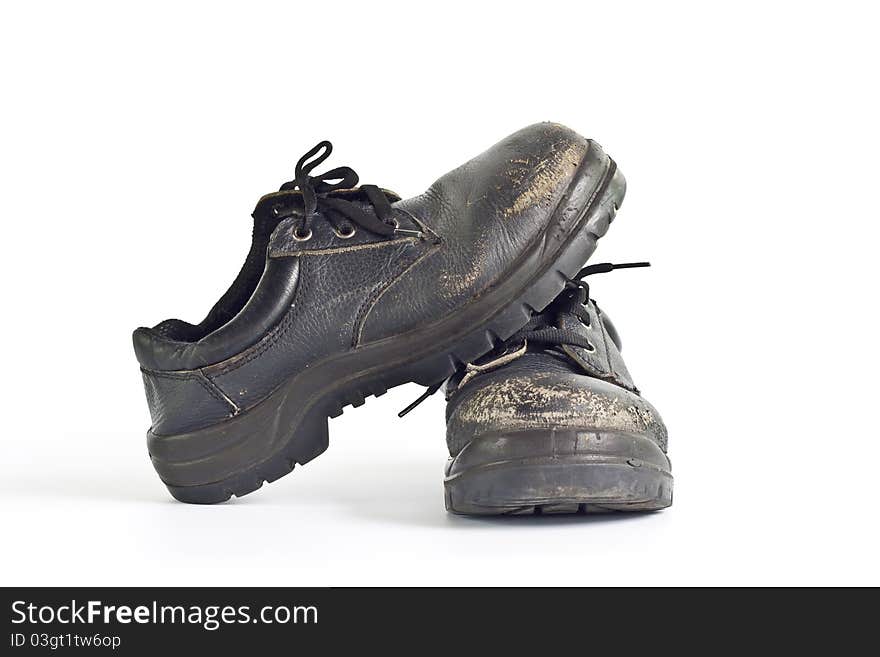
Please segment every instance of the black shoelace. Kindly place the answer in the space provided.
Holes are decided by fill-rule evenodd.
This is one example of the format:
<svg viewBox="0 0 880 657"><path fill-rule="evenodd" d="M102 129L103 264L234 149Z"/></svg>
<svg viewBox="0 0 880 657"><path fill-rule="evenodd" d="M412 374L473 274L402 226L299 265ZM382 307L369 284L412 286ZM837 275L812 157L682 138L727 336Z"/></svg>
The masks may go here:
<svg viewBox="0 0 880 657"><path fill-rule="evenodd" d="M527 325L508 339L505 344L518 344L524 342L549 347L574 346L593 351L594 347L587 338L572 330L560 329L552 324L552 320L562 314L575 315L583 324L590 326L590 317L587 307L589 300L589 285L584 279L592 274L605 273L619 269L647 267L651 264L647 262L613 264L603 263L587 266L580 270L568 283L568 288L542 313L533 317Z"/></svg>
<svg viewBox="0 0 880 657"><path fill-rule="evenodd" d="M294 179L283 184L279 190L298 190L302 195L303 205L301 216L298 208L290 208L280 203L272 208L276 217L302 216L301 222L296 228L294 234L297 239L304 241L311 237L310 220L319 211L331 224L338 235L345 237L353 236L356 226L382 236L391 236L400 231L392 215L391 202L385 192L375 185L363 185L357 188L359 176L351 167L339 167L318 175L311 175L312 171L329 157L332 152L332 144L325 139L300 158L296 165ZM342 190L352 190L356 188L362 193L375 212L375 216L365 210L360 204L331 195Z"/></svg>
<svg viewBox="0 0 880 657"><path fill-rule="evenodd" d="M590 317L587 306L590 300L589 285L584 279L594 274L605 273L619 269L647 267L651 264L647 262L613 264L609 262L585 266L573 278L569 279L565 290L542 312L532 317L528 324L506 340L500 350L502 354L518 347L524 351L523 346L531 344L543 349L567 346L580 347L593 352L594 347L587 338L573 330L560 329L552 323L559 316L565 314L575 315L584 325L589 325ZM440 389L443 381L427 388L423 394L399 413L398 417L403 417Z"/></svg>

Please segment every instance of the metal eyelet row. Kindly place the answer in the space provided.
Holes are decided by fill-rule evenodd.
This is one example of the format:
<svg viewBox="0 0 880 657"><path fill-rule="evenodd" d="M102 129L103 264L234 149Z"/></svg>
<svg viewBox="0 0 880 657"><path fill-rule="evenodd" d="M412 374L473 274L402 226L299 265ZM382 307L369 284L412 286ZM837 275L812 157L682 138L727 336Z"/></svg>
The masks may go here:
<svg viewBox="0 0 880 657"><path fill-rule="evenodd" d="M312 239L313 233L310 228L304 231L298 226L293 232L293 240L300 242L304 242ZM342 230L334 227L334 232L337 237L341 239L351 239L356 233L356 228L351 225L347 225L346 229ZM276 217L280 217L284 208L283 204L275 204L271 209L272 214Z"/></svg>
<svg viewBox="0 0 880 657"><path fill-rule="evenodd" d="M348 226L346 230L341 230L334 228L334 233L338 238L346 240L354 237L357 231L354 227ZM294 230L293 236L294 240L302 242L310 240L313 235L311 228L304 232L302 232L300 228Z"/></svg>
<svg viewBox="0 0 880 657"><path fill-rule="evenodd" d="M313 237L313 233L311 229L304 231L298 226L293 232L293 240L300 242L304 242L309 240ZM346 230L341 230L334 228L334 233L338 238L347 240L355 236L356 230L354 227L349 225Z"/></svg>
<svg viewBox="0 0 880 657"><path fill-rule="evenodd" d="M356 235L357 229L348 223L344 229L334 228L334 233L338 238L347 240L352 238ZM298 227L294 232L294 239L297 241L308 241L312 236L312 231L308 229L307 233L302 234ZM388 223L392 225L395 229L399 228L399 223L397 219L392 218Z"/></svg>
<svg viewBox="0 0 880 657"><path fill-rule="evenodd" d="M342 230L334 227L334 234L341 239L350 239L355 236L357 229L348 223L346 229ZM293 240L300 242L304 242L309 240L313 237L312 229L307 229L304 233L298 226L293 233ZM283 204L276 204L272 207L271 211L274 216L278 217L282 216ZM400 223L396 218L391 218L388 222L395 230L399 229Z"/></svg>

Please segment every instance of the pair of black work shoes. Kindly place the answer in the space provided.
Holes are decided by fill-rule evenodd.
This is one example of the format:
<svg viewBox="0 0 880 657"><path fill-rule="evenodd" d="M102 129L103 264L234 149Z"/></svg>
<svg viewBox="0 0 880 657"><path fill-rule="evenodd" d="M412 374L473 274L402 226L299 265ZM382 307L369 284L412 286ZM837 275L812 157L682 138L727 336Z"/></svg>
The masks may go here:
<svg viewBox="0 0 880 657"><path fill-rule="evenodd" d="M147 446L155 469L175 499L193 503L214 503L250 493L321 454L328 447L328 418L402 383L416 382L435 392L445 381L449 459L445 482L447 509L459 513L482 514L658 509L672 504L672 478L666 452L667 432L657 412L640 396L621 358L618 333L590 296L584 277L615 265L583 266L614 218L626 192L624 177L599 145L558 124L542 123L522 129L436 181L423 195L404 200L384 188L358 184L358 175L346 166L315 174L332 149L323 141L299 160L294 179L259 200L255 210L252 247L238 277L199 325L171 319L133 333L152 420Z"/></svg>

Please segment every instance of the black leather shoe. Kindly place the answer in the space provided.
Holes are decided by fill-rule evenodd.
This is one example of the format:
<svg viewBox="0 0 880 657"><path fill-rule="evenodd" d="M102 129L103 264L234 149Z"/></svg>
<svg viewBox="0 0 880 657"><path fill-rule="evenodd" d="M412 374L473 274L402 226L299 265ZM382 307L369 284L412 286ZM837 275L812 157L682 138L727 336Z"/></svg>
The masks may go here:
<svg viewBox="0 0 880 657"><path fill-rule="evenodd" d="M673 481L667 449L667 431L657 411L640 396L620 356L620 339L612 324L589 297L587 286L579 281L505 344L476 363L467 365L447 383L447 441L451 456L445 478L446 509L461 514L579 513L616 510L657 510L672 504ZM585 268L575 280L594 272L636 265L597 265Z"/></svg>
<svg viewBox="0 0 880 657"><path fill-rule="evenodd" d="M317 176L311 172L330 155L331 145L323 141L298 162L295 179L260 200L255 208L253 243L239 276L202 322L196 325L173 319L134 332L135 352L140 363L152 420L147 442L153 465L175 498L186 502L215 503L253 491L322 453L328 446L327 418L340 415L345 405L361 405L367 395L380 395L390 387L412 381L433 387L451 375L461 363L475 360L528 323L532 310L544 308L590 255L622 202L626 183L614 163L597 144L560 125L545 123L524 128L438 180L423 195L403 201L387 190L359 184L355 172L344 166Z"/></svg>

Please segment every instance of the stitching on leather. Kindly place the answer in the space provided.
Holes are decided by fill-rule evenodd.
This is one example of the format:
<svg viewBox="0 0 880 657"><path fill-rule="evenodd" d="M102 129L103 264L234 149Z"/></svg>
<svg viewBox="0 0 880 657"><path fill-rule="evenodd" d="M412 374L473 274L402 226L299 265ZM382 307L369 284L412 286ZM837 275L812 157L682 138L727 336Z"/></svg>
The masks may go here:
<svg viewBox="0 0 880 657"><path fill-rule="evenodd" d="M609 339L604 323L601 316L601 310L595 305L596 320L599 324L602 335L608 367L607 374L601 375L597 377L608 381L625 389L639 394L639 391L633 382L628 383L621 373L616 370L612 363L610 354Z"/></svg>
<svg viewBox="0 0 880 657"><path fill-rule="evenodd" d="M611 361L607 332L604 323L602 319L600 310L594 306L596 315L596 319L602 336L607 364L607 370L610 375L614 376L615 379L619 378Z"/></svg>
<svg viewBox="0 0 880 657"><path fill-rule="evenodd" d="M252 350L248 355L237 359L233 362L221 367L214 365L202 369L211 371L211 375L214 377L222 376L238 369L263 354L267 350L276 344L287 332L293 324L293 314L291 311L296 302L294 302L279 325L275 327L273 334L251 348ZM305 277L301 277L298 283L304 293L308 286ZM216 372L212 369L217 367Z"/></svg>
<svg viewBox="0 0 880 657"><path fill-rule="evenodd" d="M228 401L218 394L216 390L213 390L203 376L198 373L192 373L180 374L172 372L160 372L141 368L141 372L149 377L179 381L183 382L188 381L193 381L199 384L211 397L220 402L225 406L229 405ZM159 397L164 396L157 388L156 392Z"/></svg>
<svg viewBox="0 0 880 657"><path fill-rule="evenodd" d="M440 235L429 226L425 222L418 218L411 212L402 208L395 208L396 210L409 217L412 222L421 228L423 232L429 233L439 241L441 239Z"/></svg>
<svg viewBox="0 0 880 657"><path fill-rule="evenodd" d="M401 254L399 251L394 261L396 268L386 280L380 282L373 287L358 309L352 321L352 333L349 345L353 348L357 346L358 337L360 332L360 326L366 311L372 304L372 302L382 294L382 290L404 271L407 266L400 263L399 258Z"/></svg>
<svg viewBox="0 0 880 657"><path fill-rule="evenodd" d="M254 347L252 353L214 371L212 366L203 369L209 369L213 377L223 376L240 368L260 356L273 346L286 334L293 324L293 313L288 309L284 319L277 327L274 334ZM298 288L292 308L296 305L296 298L305 298L311 288L311 277L308 272L303 271L299 277ZM421 242L416 238L406 238L398 240L388 241L379 244L383 246L393 245L400 247L412 242ZM311 252L311 255L323 255L330 254L330 250L321 252Z"/></svg>
<svg viewBox="0 0 880 657"><path fill-rule="evenodd" d="M606 358L608 362L608 373L607 377L610 381L639 395L639 391L632 380L630 375L628 375L629 383L624 375L614 367L611 357L610 352L611 347L617 348L615 344L611 340L609 346L609 337L603 320L601 310L596 306L596 310L597 320L600 324L603 340L605 347Z"/></svg>
<svg viewBox="0 0 880 657"><path fill-rule="evenodd" d="M207 391L210 396L221 403L224 407L228 407L228 401L224 399L217 391L212 388L208 381L206 381L201 375L196 377L192 377L192 379L199 383L200 386Z"/></svg>
<svg viewBox="0 0 880 657"><path fill-rule="evenodd" d="M356 330L353 335L352 342L352 346L356 347L360 345L363 333L363 329L370 314L378 302L384 295L388 291L410 271L429 256L437 252L440 247L440 243L435 243L425 253L420 256L398 274L385 286L380 289L378 295L369 303L365 302L359 311L356 321Z"/></svg>
<svg viewBox="0 0 880 657"><path fill-rule="evenodd" d="M270 258L285 257L314 256L331 255L351 252L399 245L404 242L415 242L420 240L416 237L408 237L395 240L389 240L380 242L368 243L347 247L337 247L319 250L301 251L277 251L270 253Z"/></svg>
<svg viewBox="0 0 880 657"><path fill-rule="evenodd" d="M284 320L273 335L267 338L256 346L251 353L246 356L236 360L228 365L219 368L213 376L220 376L236 370L260 356L277 343L293 324L292 313L288 310Z"/></svg>
<svg viewBox="0 0 880 657"><path fill-rule="evenodd" d="M385 290L396 281L396 279L405 274L411 267L422 259L430 251L429 247L429 251L417 257L410 264L397 264L396 270L383 282L376 285L359 308L352 322L352 333L350 345L353 348L357 347L359 342L364 320L378 299L383 295ZM400 263L396 259L395 263Z"/></svg>
<svg viewBox="0 0 880 657"><path fill-rule="evenodd" d="M185 380L192 379L197 377L197 373L191 370L183 372L163 371L152 370L142 367L140 368L141 372L153 377L180 380Z"/></svg>
<svg viewBox="0 0 880 657"><path fill-rule="evenodd" d="M204 380L206 386L209 387L215 391L215 395L227 406L232 408L232 415L237 415L242 409L234 402L230 396L226 394L218 384L209 376L200 370L200 376L199 381Z"/></svg>
<svg viewBox="0 0 880 657"><path fill-rule="evenodd" d="M143 367L140 368L142 372L155 377L179 380L200 380L200 375L209 376L204 372L211 372L210 377L216 377L235 370L262 354L276 342L286 333L293 321L291 310L293 305L287 310L284 317L270 332L264 340L251 347L252 352L245 351L249 355L239 358L234 357L234 362L224 365L217 363L203 367L198 370L188 370L179 372L151 370ZM307 288L307 282L301 277L297 288Z"/></svg>

